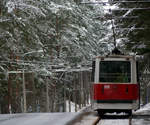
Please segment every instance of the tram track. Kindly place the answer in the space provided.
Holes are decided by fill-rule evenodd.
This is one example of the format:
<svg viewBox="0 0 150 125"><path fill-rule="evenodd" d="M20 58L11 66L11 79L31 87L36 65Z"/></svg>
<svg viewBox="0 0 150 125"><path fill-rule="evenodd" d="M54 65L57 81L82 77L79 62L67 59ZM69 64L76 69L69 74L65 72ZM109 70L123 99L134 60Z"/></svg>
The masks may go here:
<svg viewBox="0 0 150 125"><path fill-rule="evenodd" d="M110 121L115 121L114 124L116 121L117 125L118 125L119 122L123 122L123 120L126 120L126 125L132 125L134 119L145 119L150 118L150 115L148 114L134 114L131 116L123 116L123 115L118 117L117 115L112 117L110 116L100 117L102 118L99 117L98 119L100 120L97 120L97 123L96 121L94 125L106 125L107 124L108 125L109 124L109 120ZM112 123L112 125L113 125L113 122ZM115 123L114 125L116 125Z"/></svg>
<svg viewBox="0 0 150 125"><path fill-rule="evenodd" d="M87 113L83 113L78 116L67 124L68 125L96 125L100 122L101 118L96 114L98 113L93 112L89 112Z"/></svg>
<svg viewBox="0 0 150 125"><path fill-rule="evenodd" d="M104 119L98 115L94 113L87 113L89 114L84 114L77 119L76 119L74 123L73 122L70 124L66 124L69 125L105 125L109 123L111 124L110 121L113 121L113 123L117 123L118 120L120 121L124 119L117 119L118 118L114 119L112 119L114 118L110 119L110 116L107 120L105 116L105 119ZM129 118L129 121L127 125L133 125L131 123L132 119L130 120Z"/></svg>
<svg viewBox="0 0 150 125"><path fill-rule="evenodd" d="M101 118L99 116L94 122L92 125L96 125L100 122Z"/></svg>
<svg viewBox="0 0 150 125"><path fill-rule="evenodd" d="M133 119L139 119L150 118L150 115L140 114L134 114L131 116L119 115L121 116L117 115L109 115L101 117L97 114L93 112L87 112L89 113L84 113L80 116L78 116L74 122L71 122L71 124L66 124L69 125L119 125L123 123L121 122L125 122L125 125L132 125Z"/></svg>

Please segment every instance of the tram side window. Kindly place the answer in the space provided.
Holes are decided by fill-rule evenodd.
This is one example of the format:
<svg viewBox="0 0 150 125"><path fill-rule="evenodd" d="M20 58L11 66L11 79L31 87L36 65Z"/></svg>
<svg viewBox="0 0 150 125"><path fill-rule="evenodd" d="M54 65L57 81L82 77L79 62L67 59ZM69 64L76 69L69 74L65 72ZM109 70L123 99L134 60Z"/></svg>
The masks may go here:
<svg viewBox="0 0 150 125"><path fill-rule="evenodd" d="M123 83L127 83L131 82L131 66L129 61L102 61L100 62L100 66L99 81L102 82L110 82Z"/></svg>
<svg viewBox="0 0 150 125"><path fill-rule="evenodd" d="M139 72L139 64L140 63L136 62L136 66L137 72L136 71L137 75L137 81L140 85L139 80L140 75Z"/></svg>
<svg viewBox="0 0 150 125"><path fill-rule="evenodd" d="M91 81L94 82L95 70L95 61L93 61L92 64L92 72Z"/></svg>

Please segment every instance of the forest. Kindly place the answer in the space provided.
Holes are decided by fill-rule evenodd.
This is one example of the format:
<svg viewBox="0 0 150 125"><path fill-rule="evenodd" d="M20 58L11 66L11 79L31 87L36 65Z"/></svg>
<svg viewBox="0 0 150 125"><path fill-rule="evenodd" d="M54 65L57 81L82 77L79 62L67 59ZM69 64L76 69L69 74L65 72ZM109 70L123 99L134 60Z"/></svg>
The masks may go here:
<svg viewBox="0 0 150 125"><path fill-rule="evenodd" d="M82 107L90 103L89 99L91 98L91 86L90 82L92 59L96 56L109 54L116 45L123 53L130 54L134 54L139 56L139 60L140 66L139 66L141 86L141 93L143 104L150 100L148 93L150 96L150 71L150 13L150 1L138 0L134 1L126 0L1 0L0 3L0 113L40 112L59 112L66 111L66 101L73 102L75 103L76 111ZM69 106L70 111L71 106Z"/></svg>

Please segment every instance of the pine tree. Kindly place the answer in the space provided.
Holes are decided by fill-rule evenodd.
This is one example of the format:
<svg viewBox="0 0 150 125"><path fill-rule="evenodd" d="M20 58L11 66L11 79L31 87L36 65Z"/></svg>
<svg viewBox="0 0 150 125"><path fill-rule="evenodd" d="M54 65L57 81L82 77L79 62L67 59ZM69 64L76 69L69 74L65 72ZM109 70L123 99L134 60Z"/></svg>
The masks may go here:
<svg viewBox="0 0 150 125"><path fill-rule="evenodd" d="M122 34L118 36L122 37L127 38L125 42L124 40L124 43L126 47L126 49L131 50L134 52L139 52L137 53L142 54L150 52L150 47L149 40L150 38L148 34L150 33L150 28L149 30L150 22L150 17L149 13L150 11L149 6L150 8L150 2L146 1L140 2L136 1L132 3L131 4L129 0L125 0L127 1L126 3L122 3L120 2L118 6L120 7L120 9L124 8L128 8L128 10L124 10L114 11L113 15L114 14L116 16L123 16L124 18L117 20L116 20L115 24L116 23L122 32L120 33ZM127 18L127 17L131 17L132 18ZM122 27L122 31L121 29ZM135 17L137 18L134 18Z"/></svg>

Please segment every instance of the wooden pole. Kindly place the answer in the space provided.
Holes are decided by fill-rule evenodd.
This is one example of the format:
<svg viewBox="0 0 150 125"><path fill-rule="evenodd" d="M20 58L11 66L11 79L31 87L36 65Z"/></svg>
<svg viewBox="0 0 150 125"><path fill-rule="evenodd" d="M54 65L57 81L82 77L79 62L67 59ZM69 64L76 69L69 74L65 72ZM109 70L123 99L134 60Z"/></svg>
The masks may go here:
<svg viewBox="0 0 150 125"><path fill-rule="evenodd" d="M81 109L81 102L82 104L81 93L82 89L81 88L81 71L80 73L79 71L78 76L79 82L78 80L79 84L79 89L78 87L79 91L79 97L80 95L79 100L79 109Z"/></svg>
<svg viewBox="0 0 150 125"><path fill-rule="evenodd" d="M23 82L22 86L23 92L23 112L26 113L27 112L27 108L26 95L26 91L25 78L25 68L24 70L25 66L25 63L23 66ZM24 56L23 58L23 64L24 62Z"/></svg>
<svg viewBox="0 0 150 125"><path fill-rule="evenodd" d="M69 112L71 112L71 93L70 95L71 92L69 90Z"/></svg>
<svg viewBox="0 0 150 125"><path fill-rule="evenodd" d="M50 108L49 97L49 91L48 78L46 76L46 103L47 101L46 106L46 111L49 112L50 112L49 106Z"/></svg>
<svg viewBox="0 0 150 125"><path fill-rule="evenodd" d="M11 115L12 112L11 111L11 78L9 73L8 82L8 111Z"/></svg>
<svg viewBox="0 0 150 125"><path fill-rule="evenodd" d="M77 97L76 93L77 89L76 84L76 75L75 73L74 86L74 97L73 95L74 100L73 98L75 105L75 112L77 112L77 104L76 97Z"/></svg>

